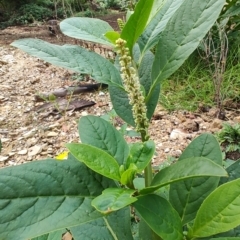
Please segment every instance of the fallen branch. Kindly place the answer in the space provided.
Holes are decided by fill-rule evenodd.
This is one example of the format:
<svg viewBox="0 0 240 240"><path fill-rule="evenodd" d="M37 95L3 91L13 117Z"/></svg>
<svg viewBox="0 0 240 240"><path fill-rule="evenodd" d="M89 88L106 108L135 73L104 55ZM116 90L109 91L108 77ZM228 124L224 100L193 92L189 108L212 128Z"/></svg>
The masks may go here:
<svg viewBox="0 0 240 240"><path fill-rule="evenodd" d="M35 96L35 101L37 101L38 102L51 100L52 97L56 97L57 98L61 97L65 97L69 95L74 95L86 92L96 91L103 88L105 88L109 85L98 83L96 84L89 84L74 86L70 86L67 88L61 88L49 93L43 93L36 95Z"/></svg>
<svg viewBox="0 0 240 240"><path fill-rule="evenodd" d="M60 98L58 98L51 102L47 102L44 104L33 108L32 111L41 112L45 110L47 110L51 113L58 112L62 112L72 110L79 110L83 108L95 105L95 102L86 100L82 100L75 99L71 101L69 101L66 99Z"/></svg>

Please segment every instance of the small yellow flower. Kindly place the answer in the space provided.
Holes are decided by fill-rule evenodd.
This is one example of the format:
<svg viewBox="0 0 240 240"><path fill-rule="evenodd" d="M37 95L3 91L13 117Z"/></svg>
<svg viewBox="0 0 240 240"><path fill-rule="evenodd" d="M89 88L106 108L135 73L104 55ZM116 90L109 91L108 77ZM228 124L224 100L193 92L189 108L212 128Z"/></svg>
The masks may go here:
<svg viewBox="0 0 240 240"><path fill-rule="evenodd" d="M66 160L68 156L69 151L65 151L61 153L55 157L55 159L60 160Z"/></svg>

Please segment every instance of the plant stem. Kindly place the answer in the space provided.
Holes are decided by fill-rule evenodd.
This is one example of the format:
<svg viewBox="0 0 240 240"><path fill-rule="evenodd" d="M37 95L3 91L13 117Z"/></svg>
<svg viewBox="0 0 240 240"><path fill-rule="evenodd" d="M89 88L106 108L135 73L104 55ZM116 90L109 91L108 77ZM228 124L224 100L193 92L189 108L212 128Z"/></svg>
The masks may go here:
<svg viewBox="0 0 240 240"><path fill-rule="evenodd" d="M144 170L145 182L145 187L151 186L150 185L152 181L153 176L152 172L152 168L151 161ZM141 138L142 142L144 142L148 140L149 138L149 137L146 133L146 131L142 131L141 134Z"/></svg>
<svg viewBox="0 0 240 240"><path fill-rule="evenodd" d="M151 161L144 170L145 180L145 187L151 186L150 185L152 181L153 176L152 174L152 170Z"/></svg>

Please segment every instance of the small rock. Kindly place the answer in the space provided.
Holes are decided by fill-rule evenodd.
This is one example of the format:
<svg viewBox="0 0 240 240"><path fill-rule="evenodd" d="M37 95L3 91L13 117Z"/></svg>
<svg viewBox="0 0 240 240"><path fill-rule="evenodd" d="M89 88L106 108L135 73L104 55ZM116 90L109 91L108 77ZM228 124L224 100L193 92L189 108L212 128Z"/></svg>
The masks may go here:
<svg viewBox="0 0 240 240"><path fill-rule="evenodd" d="M38 154L42 151L42 146L38 145L36 145L34 146L29 149L28 156L34 156Z"/></svg>
<svg viewBox="0 0 240 240"><path fill-rule="evenodd" d="M167 153L171 150L168 148L167 148L163 151L166 153Z"/></svg>
<svg viewBox="0 0 240 240"><path fill-rule="evenodd" d="M61 125L57 122L57 123L52 124L47 127L50 129L55 128Z"/></svg>
<svg viewBox="0 0 240 240"><path fill-rule="evenodd" d="M170 139L173 140L179 139L180 140L187 138L188 138L189 134L188 134L185 132L179 129L174 129L170 134Z"/></svg>
<svg viewBox="0 0 240 240"><path fill-rule="evenodd" d="M16 165L16 162L12 161L8 161L8 164L11 165Z"/></svg>
<svg viewBox="0 0 240 240"><path fill-rule="evenodd" d="M47 149L48 154L49 153L53 153L53 147L52 149L51 147Z"/></svg>
<svg viewBox="0 0 240 240"><path fill-rule="evenodd" d="M193 120L188 120L182 124L182 128L185 130L190 131L188 132L198 131L199 129L199 123Z"/></svg>
<svg viewBox="0 0 240 240"><path fill-rule="evenodd" d="M34 145L38 142L38 139L34 138L30 138L26 141L26 145L25 146L29 148L30 147Z"/></svg>
<svg viewBox="0 0 240 240"><path fill-rule="evenodd" d="M99 96L105 96L105 93L101 91L99 92Z"/></svg>
<svg viewBox="0 0 240 240"><path fill-rule="evenodd" d="M58 136L58 133L56 132L49 132L47 135L47 137L54 137Z"/></svg>
<svg viewBox="0 0 240 240"><path fill-rule="evenodd" d="M86 116L90 114L86 111L84 111L80 114L83 116Z"/></svg>
<svg viewBox="0 0 240 240"><path fill-rule="evenodd" d="M10 141L10 139L8 138L1 138L1 142L4 143Z"/></svg>
<svg viewBox="0 0 240 240"><path fill-rule="evenodd" d="M20 150L18 153L19 155L23 155L27 154L28 150L26 149L22 149L24 150Z"/></svg>
<svg viewBox="0 0 240 240"><path fill-rule="evenodd" d="M24 134L23 135L24 138L28 138L34 136L36 132L36 129L33 129L29 131Z"/></svg>
<svg viewBox="0 0 240 240"><path fill-rule="evenodd" d="M0 156L0 162L3 162L5 161L10 157L6 156Z"/></svg>
<svg viewBox="0 0 240 240"><path fill-rule="evenodd" d="M222 120L215 118L217 119L214 119L211 125L211 128L218 129L222 129Z"/></svg>
<svg viewBox="0 0 240 240"><path fill-rule="evenodd" d="M10 157L15 155L15 152L9 152L8 154Z"/></svg>
<svg viewBox="0 0 240 240"><path fill-rule="evenodd" d="M43 152L41 152L40 155L47 155L49 153L45 151Z"/></svg>
<svg viewBox="0 0 240 240"><path fill-rule="evenodd" d="M236 123L240 123L240 116L237 116L233 118L233 122Z"/></svg>
<svg viewBox="0 0 240 240"><path fill-rule="evenodd" d="M32 84L38 83L40 80L40 78L33 78L35 79L31 79L30 82Z"/></svg>
<svg viewBox="0 0 240 240"><path fill-rule="evenodd" d="M175 150L172 155L175 157L178 157L176 158L181 157L179 156L183 153L182 152L181 150Z"/></svg>

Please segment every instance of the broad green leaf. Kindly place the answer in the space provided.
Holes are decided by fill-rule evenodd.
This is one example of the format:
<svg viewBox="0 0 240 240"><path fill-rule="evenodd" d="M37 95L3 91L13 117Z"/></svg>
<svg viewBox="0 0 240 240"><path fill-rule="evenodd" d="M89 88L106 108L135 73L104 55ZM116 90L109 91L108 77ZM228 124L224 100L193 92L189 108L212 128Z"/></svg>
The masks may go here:
<svg viewBox="0 0 240 240"><path fill-rule="evenodd" d="M119 167L119 166L116 160L110 155L104 151L98 148L89 145L76 143L69 143L65 145L69 150L72 155L78 160L86 164L89 168L98 173L102 175L111 179L119 181L120 180Z"/></svg>
<svg viewBox="0 0 240 240"><path fill-rule="evenodd" d="M91 52L79 46L65 45L61 46L52 44L38 39L21 39L13 42L11 45L16 47L26 52L31 55L39 58L54 65L68 69L77 72L84 74L88 74L95 80L99 82L111 85L112 84L117 84L121 85L121 77L118 71L111 62L106 59L95 52Z"/></svg>
<svg viewBox="0 0 240 240"><path fill-rule="evenodd" d="M110 31L105 33L105 37L108 39L115 45L116 41L116 40L120 38L120 34L118 32L114 31Z"/></svg>
<svg viewBox="0 0 240 240"><path fill-rule="evenodd" d="M48 233L44 235L34 238L30 239L33 240L60 240L62 239L62 235L68 231L65 229L61 230L59 230L54 232Z"/></svg>
<svg viewBox="0 0 240 240"><path fill-rule="evenodd" d="M237 161L228 167L226 170L228 173L229 177L227 178L221 178L220 180L220 184L221 184L232 181L233 180L240 178L240 160Z"/></svg>
<svg viewBox="0 0 240 240"><path fill-rule="evenodd" d="M126 167L127 168L128 168L130 164L134 163L137 167L139 172L143 171L147 165L148 165L152 158L155 152L155 145L154 141L150 140L149 141L143 142L137 142L130 145L130 152L127 160Z"/></svg>
<svg viewBox="0 0 240 240"><path fill-rule="evenodd" d="M181 156L179 157L179 161L180 161L186 158L193 157L205 157L210 159L216 163L222 166L222 154L220 146L214 135L206 133L204 133L199 136L192 141L183 152Z"/></svg>
<svg viewBox="0 0 240 240"><path fill-rule="evenodd" d="M149 14L149 18L148 21L147 26L148 24L152 19L152 17L153 19L162 7L163 7L167 0L154 0L150 15Z"/></svg>
<svg viewBox="0 0 240 240"><path fill-rule="evenodd" d="M63 33L64 34L73 38L89 41L98 43L110 46L114 46L113 45L104 35L105 33L109 31L113 31L112 27L106 22L102 20L94 18L81 17L71 17L73 18L68 18L64 20L60 23L60 28Z"/></svg>
<svg viewBox="0 0 240 240"><path fill-rule="evenodd" d="M159 196L152 194L147 195L138 197L138 199L133 205L136 209L142 218L155 233L165 240L181 240L183 239L181 219L179 218L178 213L174 210L169 202L165 199Z"/></svg>
<svg viewBox="0 0 240 240"><path fill-rule="evenodd" d="M140 191L140 194L144 194L155 191L156 190L163 186L176 182L190 178L200 177L207 176L227 176L227 172L220 166L209 159L202 157L193 157L191 158L184 159L181 161L179 161L163 169L158 173L155 176L152 181L151 186L144 189Z"/></svg>
<svg viewBox="0 0 240 240"><path fill-rule="evenodd" d="M215 190L205 199L200 208L196 216L193 227L191 235L193 238L197 238L211 236L218 233L227 231L236 227L240 224L240 178L222 185Z"/></svg>
<svg viewBox="0 0 240 240"><path fill-rule="evenodd" d="M139 0L134 10L134 12L130 17L126 24L125 25L121 33L121 38L127 41L127 45L129 48L131 53L134 45L139 37L142 33L145 27L149 17L152 8L153 2L155 0Z"/></svg>
<svg viewBox="0 0 240 240"><path fill-rule="evenodd" d="M116 159L119 165L125 164L127 158L129 153L129 149L128 145L120 132L115 129L110 123L101 118L94 116L85 116L80 119L78 128L80 137L82 143L91 145L101 149L105 151L109 154Z"/></svg>
<svg viewBox="0 0 240 240"><path fill-rule="evenodd" d="M220 233L213 236L211 236L203 239L206 240L221 239L233 239L231 238L235 239L232 237L238 237L238 240L240 240L240 225L238 226L237 227L230 230L229 231Z"/></svg>
<svg viewBox="0 0 240 240"><path fill-rule="evenodd" d="M74 240L97 240L95 239L104 240L102 239L111 240L121 239L132 240L132 238L133 240L130 225L131 227L130 208L128 207L112 213L100 219L98 219L89 223L83 224L82 225L70 228L70 230L74 238Z"/></svg>
<svg viewBox="0 0 240 240"><path fill-rule="evenodd" d="M138 177L140 178L136 178L133 180L134 188L140 190L144 188L145 186L145 180L146 179L142 178Z"/></svg>
<svg viewBox="0 0 240 240"><path fill-rule="evenodd" d="M225 3L225 0L200 0L185 0L177 10L173 16L168 22L163 32L162 32L158 43L152 70L152 78L155 83L154 85L169 77L173 73L178 69L189 56L197 47L202 39L204 37L216 20L221 10Z"/></svg>
<svg viewBox="0 0 240 240"><path fill-rule="evenodd" d="M176 10L180 7L184 0L166 0L163 4L162 2L162 7L158 7L158 11L155 12L155 16L153 17L143 33L140 37L138 41L142 54L143 54L148 50L149 50L155 46L159 40L161 32L164 30L167 24L171 17L175 14Z"/></svg>
<svg viewBox="0 0 240 240"><path fill-rule="evenodd" d="M138 71L140 83L144 87L146 94L147 96L151 88L152 83L151 74L152 65L154 60L154 56L152 52L148 51L149 52L146 52L140 64ZM150 120L154 112L158 102L160 93L160 84L157 84L154 91L150 98L146 101L147 111L147 116Z"/></svg>
<svg viewBox="0 0 240 240"><path fill-rule="evenodd" d="M139 225L139 239L143 239L141 240L148 239L155 239L152 236L154 233L144 220L145 219L140 219L140 221L138 225Z"/></svg>
<svg viewBox="0 0 240 240"><path fill-rule="evenodd" d="M97 209L100 213L106 214L119 210L127 206L136 201L137 201L137 198L132 196L135 192L135 190L118 188L108 188L103 191L101 195L95 198L92 202L92 206Z"/></svg>
<svg viewBox="0 0 240 240"><path fill-rule="evenodd" d="M126 185L130 188L134 189L134 186L133 181L137 172L138 172L138 169L136 165L134 164L130 164L129 168L121 174L121 184Z"/></svg>
<svg viewBox="0 0 240 240"><path fill-rule="evenodd" d="M129 103L128 95L125 90L122 89L116 86L112 86L114 85L108 87L109 90L111 101L116 112L118 116L122 118L125 122L132 126L135 126L135 123L132 114L132 107Z"/></svg>
<svg viewBox="0 0 240 240"><path fill-rule="evenodd" d="M1 214L0 223L0 239L29 239L61 229L86 223L102 217L103 216L90 205L93 198L101 194L104 189L116 186L114 181L105 178L89 169L83 164L75 159L70 159L64 161L50 160L35 161L21 165L12 167L4 168L0 170L0 210Z"/></svg>
<svg viewBox="0 0 240 240"><path fill-rule="evenodd" d="M195 218L197 211L205 198L218 186L219 181L218 177L202 177L200 178L190 179L180 182L175 183L170 185L169 199L173 207L177 210L179 214L182 219L183 224L193 220ZM219 144L214 136L210 134L202 134L191 142L180 157L178 161L181 161L188 158L193 157L204 157L210 159L220 166L222 166L222 155L221 150Z"/></svg>

